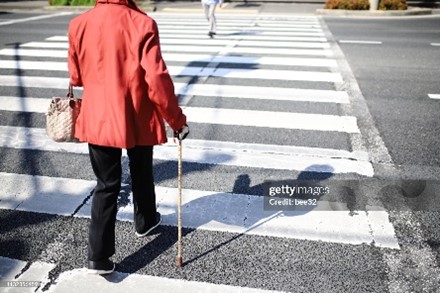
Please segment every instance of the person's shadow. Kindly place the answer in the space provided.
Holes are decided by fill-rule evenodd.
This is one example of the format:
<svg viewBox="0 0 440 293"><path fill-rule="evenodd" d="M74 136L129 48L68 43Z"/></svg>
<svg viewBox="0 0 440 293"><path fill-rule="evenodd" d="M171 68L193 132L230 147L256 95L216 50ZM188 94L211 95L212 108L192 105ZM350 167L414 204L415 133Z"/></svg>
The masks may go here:
<svg viewBox="0 0 440 293"><path fill-rule="evenodd" d="M238 175L231 193L216 193L209 195L197 197L183 204L182 209L183 228L182 233L184 238L197 229L203 229L205 225L217 226L215 225L232 227L236 234L229 239L206 250L198 255L193 256L182 264L182 268L221 248L250 233L280 216L294 217L312 211L313 207L306 210L302 209L298 211L277 209L266 209L263 204L267 196L267 187L284 184L292 184L292 181L304 184L309 180L316 188L320 182L333 176L331 165L319 166L313 165L300 173L296 178L289 180L270 181L251 186L251 180L248 174ZM173 227L177 222L177 215L175 211L169 214L163 214L163 223L156 231L153 239L131 255L123 259L118 265L117 270L126 273L135 273L149 264L163 253L176 245L177 239L177 228ZM125 277L118 276L113 278L111 275L106 277L109 282L121 282ZM243 218L242 210L249 208L249 213ZM253 209L248 207L250 196L254 204ZM162 208L168 209L172 207L161 204ZM319 201L319 196L315 197ZM321 170L324 172L315 172Z"/></svg>

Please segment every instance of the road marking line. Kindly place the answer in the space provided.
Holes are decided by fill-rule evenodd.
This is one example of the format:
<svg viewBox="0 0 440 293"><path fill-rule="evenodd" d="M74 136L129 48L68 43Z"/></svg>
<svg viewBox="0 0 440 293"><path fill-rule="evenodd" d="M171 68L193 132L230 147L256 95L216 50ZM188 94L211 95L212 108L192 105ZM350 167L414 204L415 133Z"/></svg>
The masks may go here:
<svg viewBox="0 0 440 293"><path fill-rule="evenodd" d="M45 71L49 70L56 71L66 71L67 73L68 69L67 62L62 62L40 61L35 61L15 60L0 60L0 68L28 70L41 70Z"/></svg>
<svg viewBox="0 0 440 293"><path fill-rule="evenodd" d="M316 42L326 42L328 41L325 37L303 36L278 36L244 35L220 35L216 34L216 39L225 40L243 40L266 41L293 41ZM191 34L181 33L183 34L169 33L169 34L161 32L160 37L161 40L166 38L193 39L206 39L206 34ZM57 42L64 41L68 42L68 38L65 36L55 36L44 39L47 41L52 41Z"/></svg>
<svg viewBox="0 0 440 293"><path fill-rule="evenodd" d="M2 278L1 282L3 286L8 281L17 285L10 285L5 287L2 292L36 292L36 287L42 288L50 281L49 276L50 272L56 267L56 264L39 261L34 261L28 266L29 262L9 258L0 256L0 274ZM29 286L21 286L24 284ZM15 286L17 290L13 290ZM34 282L36 286L33 286Z"/></svg>
<svg viewBox="0 0 440 293"><path fill-rule="evenodd" d="M31 211L68 216L72 215L96 186L97 182L77 179L60 178L44 176L37 176L0 172L0 180L2 188L2 192L0 204L0 208L5 209L13 209L24 211Z"/></svg>
<svg viewBox="0 0 440 293"><path fill-rule="evenodd" d="M197 76L230 78L256 79L260 79L300 81L331 82L342 82L342 78L339 72L323 72L305 71L283 70L257 69L218 68L203 67L168 66L168 69L171 75L176 76Z"/></svg>
<svg viewBox="0 0 440 293"><path fill-rule="evenodd" d="M360 133L359 129L357 125L356 117L331 115L298 113L245 110L211 108L183 107L185 113L190 118L191 122L211 124L234 125L241 126L262 127L288 129L294 129L343 132L350 133Z"/></svg>
<svg viewBox="0 0 440 293"><path fill-rule="evenodd" d="M69 15L73 14L70 12L64 12L60 13L47 15L43 15L32 17L25 18L21 19L12 20L0 23L0 26L8 25L13 24L24 22L32 21L37 20L45 19L50 18L61 16Z"/></svg>
<svg viewBox="0 0 440 293"><path fill-rule="evenodd" d="M257 56L253 57L241 56L228 56L204 54L186 54L162 53L163 57L167 62L172 61L189 62L209 62L224 63L247 64L277 65L282 66L300 66L323 67L337 67L337 63L336 60L327 58L317 58L273 57L263 57ZM67 58L67 50L55 50L33 49L27 49L19 48L17 49L0 49L0 55L9 56L27 56L36 57Z"/></svg>
<svg viewBox="0 0 440 293"><path fill-rule="evenodd" d="M334 55L332 51L328 49L300 49L278 48L265 48L243 47L232 47L228 48L221 46L189 46L191 45L184 46L170 45L164 44L162 47L163 52L169 51L172 52L207 52L211 53L215 52L234 53L238 53L249 54L250 51L253 54L271 54L294 55L304 55L325 56L329 56ZM68 43L54 42L31 42L20 45L21 48L27 48L31 47L36 48L47 48L68 49Z"/></svg>
<svg viewBox="0 0 440 293"><path fill-rule="evenodd" d="M28 87L35 88L41 88L64 89L68 89L69 79L67 78L51 77L31 76L33 77L27 76L19 76L21 77L10 75L0 75L0 86Z"/></svg>
<svg viewBox="0 0 440 293"><path fill-rule="evenodd" d="M216 77L229 78L258 79L283 80L308 81L323 82L342 82L342 76L337 72L296 71L290 70L252 69L224 68L201 67L182 66L167 66L169 73L173 76L192 76L207 77L212 76ZM32 61L0 60L0 68L28 70L37 70L68 71L68 67L66 62Z"/></svg>
<svg viewBox="0 0 440 293"><path fill-rule="evenodd" d="M218 35L229 36L246 36L250 35L267 36L307 36L320 37L324 37L324 32L299 32L291 31L293 32L285 31L264 31L254 32L250 30L229 30L221 28L217 32ZM206 36L206 30L189 29L185 29L185 31L181 31L186 34L192 34L196 35L198 34ZM160 31L160 35L169 34L175 34L177 29L166 29L162 28Z"/></svg>
<svg viewBox="0 0 440 293"><path fill-rule="evenodd" d="M273 28L280 27L286 27L309 28L321 28L319 21L315 20L305 20L307 21L295 20L289 21L282 23L276 21L260 20L262 19L256 20L253 18L249 18L247 19L242 19L226 20L222 21L221 27L244 27L247 25L255 25L265 27L269 27ZM156 19L160 30L161 26L172 25L178 25L183 26L198 25L206 27L206 19L200 18L192 20L187 19L183 20L175 20L167 19L161 18L163 19Z"/></svg>
<svg viewBox="0 0 440 293"><path fill-rule="evenodd" d="M0 49L0 55L9 56L21 56L42 57L63 58L67 58L67 50L53 50L31 49L25 49L21 48L13 49L5 48L7 49Z"/></svg>
<svg viewBox="0 0 440 293"><path fill-rule="evenodd" d="M305 147L270 145L198 140L188 140L185 144L185 161L202 164L216 164L230 166L237 166L269 169L318 172L325 173L355 173L370 177L374 175L374 171L366 153L358 152L350 152L342 150ZM0 146L18 149L27 149L44 151L65 152L84 154L88 153L87 144L57 143L50 140L47 136L45 129L4 126L0 126ZM177 147L173 143L170 143L155 147L154 158L159 160L176 161L175 151Z"/></svg>
<svg viewBox="0 0 440 293"><path fill-rule="evenodd" d="M283 41L269 42L265 42L249 40L243 40L239 39L238 45L243 46L256 47L279 47L302 48L329 48L329 44L324 42L310 42L312 41L304 42L289 42ZM228 45L231 41L231 39L225 39L227 38L219 39L199 39L195 40L190 38L189 39L179 38L171 38L167 36L161 36L160 40L161 44L193 45L195 44L200 45ZM56 38L57 42L64 41L68 41L65 37L63 38ZM57 44L54 42L55 38L51 38L49 44Z"/></svg>
<svg viewBox="0 0 440 293"><path fill-rule="evenodd" d="M440 99L440 94L428 94L428 97L432 99Z"/></svg>
<svg viewBox="0 0 440 293"><path fill-rule="evenodd" d="M254 235L268 236L352 244L370 244L374 242L376 246L399 249L392 224L388 221L388 215L386 211L361 211L351 214L344 210L333 210L330 202L320 201L320 208L329 210L290 211L280 212L263 210L263 196L258 196L187 189L183 189L183 223L184 227L215 231L239 233ZM58 178L7 173L0 173L0 182L5 194L16 194L6 200L10 203L15 201L18 210L23 210L53 214L58 214L59 210L75 211L79 204L68 199L75 198L84 198L89 195L97 182L67 178ZM163 225L176 226L176 220L177 188L172 188L156 186L158 209L163 217ZM130 204L118 210L118 219L124 221L133 221L133 208ZM90 218L90 204L85 204L74 216ZM11 208L4 206L3 197L1 202L2 208ZM338 205L345 206L344 202ZM200 214L200 210L206 211Z"/></svg>
<svg viewBox="0 0 440 293"><path fill-rule="evenodd" d="M323 29L319 28L315 28L295 27L275 27L271 28L269 27L249 26L243 25L241 31L253 31L257 32L264 31L267 33L276 32L284 32L288 33L293 32L304 32L321 33ZM159 25L159 33L163 30L174 30L175 33L178 30L200 30L200 32L205 32L206 28L202 26L193 25L193 26L189 25L184 27L183 29L182 25ZM219 32L224 30L222 28Z"/></svg>
<svg viewBox="0 0 440 293"><path fill-rule="evenodd" d="M134 273L124 273L115 271L111 275L110 279L102 278L97 278L94 275L88 274L86 268L82 269L76 269L62 272L50 288L49 292L71 292L73 287L78 292L105 292L109 293L128 292L145 292L145 288L148 288L148 292L200 292L223 293L282 293L279 291L262 289L211 283L205 282L192 281L145 275ZM119 280L117 281L110 281L108 280Z"/></svg>
<svg viewBox="0 0 440 293"><path fill-rule="evenodd" d="M301 89L289 88L265 87L240 86L226 85L221 86L209 84L193 84L189 85L176 83L175 86L177 94L184 95L193 95L219 97L271 100L294 101L319 102L326 103L334 103L345 104L349 103L349 98L347 92L342 91L326 90Z"/></svg>
<svg viewBox="0 0 440 293"><path fill-rule="evenodd" d="M354 40L339 40L339 43L344 44L374 44L379 45L377 44L382 44L382 42L380 41L370 41Z"/></svg>
<svg viewBox="0 0 440 293"><path fill-rule="evenodd" d="M267 87L238 86L226 85L219 86L214 84L193 84L188 86L186 83L174 83L175 89L177 95L196 95L217 97L257 99L318 102L337 103L345 104L349 102L349 98L347 93L343 91L302 89ZM27 76L23 76L18 79L16 76L0 76L0 86L25 87L38 88L67 89L69 80L65 78ZM0 105L5 111L7 106L18 109L17 111L25 111L26 108L42 102L47 103L44 99L32 98L3 97ZM75 90L82 91L82 88L75 88Z"/></svg>
<svg viewBox="0 0 440 293"><path fill-rule="evenodd" d="M265 42L246 40L239 40L238 46L259 47L278 47L301 48L329 48L329 44L321 42L317 43L311 42L284 42L280 41L272 42ZM189 39L190 40L184 39L172 39L161 37L161 44L173 44L190 45L196 43L200 45L225 45L229 44L231 40L227 39L218 39L210 40L212 39L201 40L197 40L197 41Z"/></svg>
<svg viewBox="0 0 440 293"><path fill-rule="evenodd" d="M431 43L431 46L440 46L440 43Z"/></svg>

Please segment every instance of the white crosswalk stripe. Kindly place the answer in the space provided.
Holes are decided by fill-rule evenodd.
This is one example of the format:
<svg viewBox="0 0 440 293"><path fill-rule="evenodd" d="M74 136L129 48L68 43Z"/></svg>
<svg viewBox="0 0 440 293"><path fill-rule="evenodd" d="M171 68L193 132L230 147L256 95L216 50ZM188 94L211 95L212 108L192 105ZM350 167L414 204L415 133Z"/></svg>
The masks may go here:
<svg viewBox="0 0 440 293"><path fill-rule="evenodd" d="M330 111L331 107L350 106L350 95L334 86L343 82L336 60L318 19L314 17L295 18L284 20L246 18L223 23L214 41L206 37L206 24L203 18L185 19L181 22L165 16L158 16L163 56L175 82L176 94L187 97L194 104L182 105L191 124L217 127L246 127L257 132L263 129L271 129L285 136L284 131L303 131L305 136L318 137L324 132L330 135L343 134L349 142L351 136L359 136L361 132L356 117ZM385 211L360 213L354 217L343 212L324 212L295 215L295 224L287 217L267 212L260 208L264 197L199 189L186 189L187 227L210 230L353 244L372 243L382 247L399 249L393 230ZM374 170L366 152L349 148L344 149L289 144L263 143L256 141L241 141L232 135L227 141L200 137L187 139L184 146L184 159L188 163L275 170L304 171L320 173L349 174L372 177ZM38 95L39 88L57 92L66 89L68 83L66 58L68 45L66 36L56 35L43 40L24 43L15 48L0 48L0 86L6 89L24 88L25 96L15 96L9 91L0 92L0 111L15 113L44 114L49 100ZM71 215L93 189L94 181L8 173L2 172L0 180L4 189L16 189L16 181L22 183L14 198L1 198L0 208ZM76 154L87 154L86 144L60 144L48 140L42 127L16 125L0 125L0 147L18 150L37 150L48 154L66 152ZM157 189L165 224L174 226L175 218L173 195L176 189L158 185ZM207 208L209 199L215 197L217 205L230 205L233 197L237 206L234 217L225 222L220 206L210 206L211 213L194 218L188 217L192 209ZM239 103L263 102L267 105L282 102L289 108L283 111L263 107L259 109L216 105L217 99ZM155 160L176 161L175 145L171 142L155 148ZM118 216L120 220L132 219L132 205L120 209ZM88 205L77 211L76 216L89 217ZM189 84L183 79L188 77L205 78ZM297 112L290 110L301 104L306 110ZM248 209L240 210L240 201L246 202ZM314 107L322 107L320 112L314 113ZM197 104L203 99L209 106ZM53 205L44 204L50 199ZM245 226L243 218L249 219ZM221 217L224 222L214 220ZM18 70L20 75L12 74ZM310 89L312 83L317 86Z"/></svg>

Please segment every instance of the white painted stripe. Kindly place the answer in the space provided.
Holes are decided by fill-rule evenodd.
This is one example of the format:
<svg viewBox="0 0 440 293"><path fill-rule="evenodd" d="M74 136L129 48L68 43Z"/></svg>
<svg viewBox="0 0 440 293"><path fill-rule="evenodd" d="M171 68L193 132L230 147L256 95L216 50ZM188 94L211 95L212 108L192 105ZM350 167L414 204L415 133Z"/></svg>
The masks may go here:
<svg viewBox="0 0 440 293"><path fill-rule="evenodd" d="M343 82L342 77L340 73L336 72L325 72L305 71L283 70L259 69L249 69L227 68L198 67L168 66L168 69L171 75L176 76L211 76L227 78L235 78L275 80L289 80L304 81L327 82Z"/></svg>
<svg viewBox="0 0 440 293"><path fill-rule="evenodd" d="M67 62L61 62L39 61L35 61L15 60L0 60L0 68L8 69L12 69L35 70L41 70L64 71L68 71Z"/></svg>
<svg viewBox="0 0 440 293"><path fill-rule="evenodd" d="M370 177L374 175L373 167L368 161L368 154L360 152L352 153L346 151L329 149L271 145L195 140L186 140L184 145L185 161L203 164L217 164L221 165L283 170L319 172L330 173L355 173ZM44 129L4 126L0 126L0 147L49 151L77 153L86 154L88 150L86 144L59 143L51 141L47 136ZM172 143L155 147L154 158L159 160L176 161L176 146Z"/></svg>
<svg viewBox="0 0 440 293"><path fill-rule="evenodd" d="M337 63L336 60L327 58L314 58L274 57L261 57L257 56L253 57L241 56L228 56L204 54L185 54L163 53L163 57L166 61L193 62L199 61L206 62L226 63L247 64L277 65L294 66L328 67L337 67ZM0 49L0 55L13 56L29 56L38 57L67 58L67 50L25 49L20 48L18 49Z"/></svg>
<svg viewBox="0 0 440 293"><path fill-rule="evenodd" d="M309 42L285 42L279 41L267 42L241 40L236 42L236 46L261 47L278 47L301 48L328 48L331 46L327 43L320 42L319 43ZM232 41L227 39L210 39L202 40L180 39L174 39L166 38L162 37L160 42L165 45L168 44L195 45L193 44L204 45L226 45L231 44Z"/></svg>
<svg viewBox="0 0 440 293"><path fill-rule="evenodd" d="M299 66L322 67L337 67L337 63L336 60L327 58L306 58L284 57L261 57L257 56L253 57L241 56L231 56L200 54L185 54L163 53L163 57L166 61L195 62L199 61L200 62L228 63L241 64L273 65L283 66Z"/></svg>
<svg viewBox="0 0 440 293"><path fill-rule="evenodd" d="M28 112L41 113L45 113L47 112L49 100L47 99L38 98L22 97L0 96L0 110L5 111Z"/></svg>
<svg viewBox="0 0 440 293"><path fill-rule="evenodd" d="M63 89L67 89L69 82L68 78L49 77L29 76L22 76L0 75L0 86L28 87L35 88L42 88Z"/></svg>
<svg viewBox="0 0 440 293"><path fill-rule="evenodd" d="M3 22L0 23L0 26L8 25L18 23L26 22L31 21L44 19L56 17L61 16L70 15L73 13L69 12L63 12L61 13L53 14L36 16L32 17L24 18L20 19L16 19Z"/></svg>
<svg viewBox="0 0 440 293"><path fill-rule="evenodd" d="M239 155L243 153L284 155L317 157L331 159L336 158L340 159L343 158L361 161L368 161L368 153L364 152L350 152L345 150L322 148L305 147L285 145L273 145L253 143L240 143L225 141L197 140L195 139L185 139L185 148L193 149L230 152ZM175 144L171 138L169 138L169 142L163 145L163 146L175 148Z"/></svg>
<svg viewBox="0 0 440 293"><path fill-rule="evenodd" d="M17 286L12 285L2 288L2 292L7 293L12 293L17 292L24 293L43 292L36 289L38 287L43 288L46 283L50 283L49 274L57 265L39 261L33 262L28 267L28 262L0 256L0 273L2 285L8 281L14 281ZM19 286L20 282L26 283L30 285L34 282L42 282L40 284L33 286Z"/></svg>
<svg viewBox="0 0 440 293"><path fill-rule="evenodd" d="M207 52L212 53L217 51L227 53L225 52L236 53L244 53L249 54L250 52L253 54L272 54L295 55L311 55L330 56L334 53L330 50L322 49L307 49L309 50L301 49L275 48L263 48L241 47L230 47L232 48L217 46L209 46L205 47L199 46L177 46L164 44L162 47L162 51L183 52ZM19 46L26 48L30 47L41 48L51 48L68 49L68 43L48 42L28 42Z"/></svg>
<svg viewBox="0 0 440 293"><path fill-rule="evenodd" d="M340 40L339 43L344 44L382 44L382 42L380 41L371 41L355 40Z"/></svg>
<svg viewBox="0 0 440 293"><path fill-rule="evenodd" d="M220 52L223 54L231 53L234 54L244 54L248 56L253 56L250 54L269 55L294 55L317 56L332 56L333 54L332 50L328 49L300 49L278 48L269 48L247 47L229 47L211 46L207 47L197 46L183 46L164 45L162 48L163 52L200 52L211 53Z"/></svg>
<svg viewBox="0 0 440 293"><path fill-rule="evenodd" d="M333 51L326 49L299 49L277 48L262 48L240 47L230 47L210 46L206 47L198 46L182 46L164 45L162 47L162 51L181 52L207 52L211 53L216 52L230 53L255 54L271 54L294 55L304 55L325 56L329 56L333 55ZM62 48L67 49L69 44L63 43L37 42L31 42L20 45L20 47L52 48Z"/></svg>
<svg viewBox="0 0 440 293"><path fill-rule="evenodd" d="M247 46L251 47L255 46L264 47L280 47L303 48L329 48L329 44L327 43L300 42L272 42L272 43L253 41L240 41L237 45L243 46ZM161 43L164 47L169 44L186 45L192 45L196 44L201 45L226 45L231 43L231 40L219 40L215 39L213 40L209 39L203 40L172 39L165 38L161 38ZM51 48L59 48L68 49L68 43L60 42L29 42L19 46L22 47L28 47Z"/></svg>
<svg viewBox="0 0 440 293"><path fill-rule="evenodd" d="M191 139L186 139L184 148L189 150L226 151L224 152L234 153L238 155L243 153L266 154L276 155L305 156L331 159L335 158L339 158L361 161L368 161L368 154L365 152L350 152L345 150L322 148L305 147L285 145L275 145L252 143L248 143ZM6 140L2 142L2 147L7 147L21 149L28 149L44 151L65 152L84 154L88 152L86 144L76 143L56 143L49 140L44 129L9 126L0 126L0 136ZM157 148L175 148L176 146L172 138L167 138L170 140L165 144L154 147ZM169 160L177 160L175 158Z"/></svg>
<svg viewBox="0 0 440 293"><path fill-rule="evenodd" d="M392 224L388 221L388 214L384 211L359 211L353 214L339 210L343 207L348 208L342 203L332 203L321 201L317 207L308 211L272 212L263 210L263 196L257 196L196 190L183 189L183 227L215 231L242 233L246 234L289 238L352 244L371 244L374 240L375 246L399 249ZM96 182L66 178L57 178L16 174L0 173L0 181L9 187L15 184L13 192L22 200L21 206L27 206L34 212L56 213L61 209L70 211L75 209L79 206L67 200L61 203L53 200L53 198L80 198L92 190ZM176 226L177 189L157 186L156 189L158 208L163 217L163 225ZM118 220L132 221L133 206L128 205L118 210ZM85 204L75 216L82 217L90 217L90 204ZM69 185L76 186L69 189L60 188ZM47 194L50 189L50 196L41 197L41 194Z"/></svg>
<svg viewBox="0 0 440 293"><path fill-rule="evenodd" d="M295 27L275 27L271 28L269 27L249 26L243 25L241 30L259 32L259 31L272 32L319 32L319 33L323 32L321 28L317 28ZM207 26L188 25L183 27L182 25L163 25L159 26L159 33L164 29L169 30L174 30L174 32L181 30L183 32L187 30L200 30L200 32L206 32Z"/></svg>
<svg viewBox="0 0 440 293"><path fill-rule="evenodd" d="M76 179L58 178L42 176L33 176L21 174L5 173L0 173L0 180L2 188L2 194L0 200L0 208L5 209L15 209L23 211L32 211L53 214L65 215L66 216L72 215L90 193L96 185L96 182Z"/></svg>
<svg viewBox="0 0 440 293"><path fill-rule="evenodd" d="M195 84L188 86L183 83L175 83L176 94L187 95L196 95L226 97L263 99L274 100L297 101L323 102L334 103L349 103L348 93L340 91L300 89L287 88L267 87L232 86L226 85L221 86L208 84ZM0 76L0 86L31 87L62 89L66 89L69 82L67 78L35 77L25 76L18 78L14 76ZM0 105L6 111L7 104L13 112L13 107L20 107L24 101L28 107L33 107L40 110L40 105L32 106L40 103L41 99L24 98L27 100L23 100L21 98L3 97L1 100L5 102ZM19 111L24 111L24 108L19 108ZM9 100L8 104L5 100Z"/></svg>
<svg viewBox="0 0 440 293"><path fill-rule="evenodd" d="M78 269L62 272L47 292L50 293L65 293L74 291L77 292L111 293L130 292L145 292L154 293L177 292L192 292L227 293L282 293L279 291L265 290L257 288L251 288L203 282L189 281L181 279L176 279L153 276L129 273L114 272L110 275L103 278L98 278L92 274L88 274L86 268Z"/></svg>
<svg viewBox="0 0 440 293"><path fill-rule="evenodd" d="M67 58L67 50L52 50L32 49L28 49L19 48L15 49L0 49L0 55L9 56L22 56L41 57L64 58Z"/></svg>
<svg viewBox="0 0 440 293"><path fill-rule="evenodd" d="M440 43L431 43L431 46L440 46Z"/></svg>
<svg viewBox="0 0 440 293"><path fill-rule="evenodd" d="M281 24L280 22L255 20L237 20L224 21L218 20L219 25L223 27L241 27L254 26L272 28L276 28L280 27L285 28L287 27L292 28L320 28L321 24L317 21L306 21L308 22L300 21L283 21ZM206 19L190 20L185 19L181 21L179 20L161 20L157 21L159 28L166 26L183 26L187 27L192 26L200 26L205 27L207 26Z"/></svg>
<svg viewBox="0 0 440 293"><path fill-rule="evenodd" d="M230 98L270 100L295 101L330 103L349 104L349 98L347 93L342 91L302 89L288 88L261 87L243 86L236 86L224 85L220 86L211 84L195 84L189 85L182 83L175 83L176 94L180 95L217 97ZM0 110L11 111L30 112L45 113L47 109L47 99L26 97L22 97L0 96Z"/></svg>
<svg viewBox="0 0 440 293"><path fill-rule="evenodd" d="M321 131L334 131L352 133L360 133L359 129L357 125L356 117L329 115L282 112L259 111L241 110L230 109L210 108L184 107L184 111L189 118L191 122L213 124L234 125L241 126L262 127L288 129L316 130Z"/></svg>
<svg viewBox="0 0 440 293"><path fill-rule="evenodd" d="M284 36L257 35L248 34L234 35L224 35L218 34L215 39L228 40L244 40L267 41L286 41L309 42L326 42L328 41L326 37L314 36L292 36L288 35ZM165 33L161 32L160 36L161 40L166 38L171 39L171 38L186 39L205 39L207 38L206 34L188 34L184 33L180 34L172 33ZM68 42L67 36L55 36L47 38L46 37L46 41L63 42Z"/></svg>
<svg viewBox="0 0 440 293"><path fill-rule="evenodd" d="M280 80L318 81L321 82L342 82L342 76L336 72L322 72L304 71L282 70L258 69L215 68L209 67L202 67L168 66L168 69L171 75L176 76L211 76L227 78L243 78ZM26 61L0 60L0 68L28 70L41 70L66 71L68 70L66 62L32 61Z"/></svg>
<svg viewBox="0 0 440 293"><path fill-rule="evenodd" d="M322 32L309 32L287 31L261 31L255 32L251 30L228 30L221 28L217 30L218 35L245 36L249 35L270 36L316 36L323 37L326 35ZM206 35L206 30L189 29L185 28L185 31L182 30L182 34L195 34ZM176 34L176 29L161 28L160 31L160 35L167 34Z"/></svg>
<svg viewBox="0 0 440 293"><path fill-rule="evenodd" d="M440 94L428 94L428 97L432 99L440 99Z"/></svg>
<svg viewBox="0 0 440 293"><path fill-rule="evenodd" d="M28 47L43 48L51 48L68 49L68 43L64 42L27 42L29 43L20 44L20 47L24 47L24 48Z"/></svg>
<svg viewBox="0 0 440 293"><path fill-rule="evenodd" d="M347 93L343 91L324 90L302 89L288 88L266 87L237 86L231 85L224 85L220 86L211 84L194 84L187 86L184 84L176 84L175 85L177 94L192 95L235 98L258 99L292 101L320 102L331 103L341 103L345 104L349 103L349 98Z"/></svg>
<svg viewBox="0 0 440 293"><path fill-rule="evenodd" d="M228 78L249 78L257 79L286 80L324 82L343 82L342 77L340 73L336 72L324 72L283 70L249 69L239 69L221 68L217 68L215 71L208 75L209 76L221 77ZM184 69L179 73L183 75L186 69ZM205 69L203 72L209 73ZM204 74L201 76L205 76Z"/></svg>

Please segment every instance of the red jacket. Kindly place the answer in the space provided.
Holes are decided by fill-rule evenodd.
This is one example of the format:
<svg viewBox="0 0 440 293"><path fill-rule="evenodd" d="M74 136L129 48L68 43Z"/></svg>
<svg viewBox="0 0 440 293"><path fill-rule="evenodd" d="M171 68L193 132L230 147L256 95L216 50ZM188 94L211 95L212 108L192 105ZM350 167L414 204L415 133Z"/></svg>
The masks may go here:
<svg viewBox="0 0 440 293"><path fill-rule="evenodd" d="M174 86L161 54L157 24L130 0L98 0L94 8L72 20L69 26L69 40L68 63L71 84L75 86L83 86L83 101L80 115L76 123L75 136L81 141L98 145L122 148L130 148L136 145L154 145L167 142L164 119L174 131L181 129L186 122L186 118L178 104L178 100L174 92Z"/></svg>

